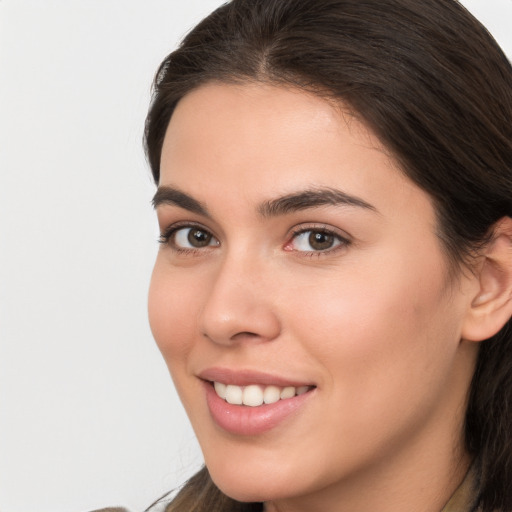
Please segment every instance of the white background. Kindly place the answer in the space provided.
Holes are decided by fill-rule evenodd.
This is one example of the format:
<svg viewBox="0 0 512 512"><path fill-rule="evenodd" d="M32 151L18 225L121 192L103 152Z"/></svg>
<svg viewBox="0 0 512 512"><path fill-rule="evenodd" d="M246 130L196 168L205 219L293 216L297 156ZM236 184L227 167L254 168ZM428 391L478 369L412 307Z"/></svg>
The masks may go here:
<svg viewBox="0 0 512 512"><path fill-rule="evenodd" d="M149 99L150 82L160 61L200 18L222 2L217 0L0 0L0 512L82 512L101 506L123 504L137 512L199 468L201 458L192 433L174 392L165 366L153 342L146 317L146 292L157 245L157 229L150 203L154 190L141 148L142 127ZM489 27L508 55L512 57L512 0L465 0L465 4Z"/></svg>

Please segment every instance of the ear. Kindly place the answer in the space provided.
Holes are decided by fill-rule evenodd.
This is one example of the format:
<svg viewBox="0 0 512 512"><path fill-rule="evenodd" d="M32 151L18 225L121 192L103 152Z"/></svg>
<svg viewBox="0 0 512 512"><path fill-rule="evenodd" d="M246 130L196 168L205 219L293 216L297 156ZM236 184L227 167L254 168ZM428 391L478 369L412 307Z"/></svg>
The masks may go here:
<svg viewBox="0 0 512 512"><path fill-rule="evenodd" d="M481 262L475 274L479 284L477 293L473 296L469 311L464 321L462 332L462 339L479 342L491 337L500 331L512 315L512 218L504 217L493 226L493 237L484 250Z"/></svg>

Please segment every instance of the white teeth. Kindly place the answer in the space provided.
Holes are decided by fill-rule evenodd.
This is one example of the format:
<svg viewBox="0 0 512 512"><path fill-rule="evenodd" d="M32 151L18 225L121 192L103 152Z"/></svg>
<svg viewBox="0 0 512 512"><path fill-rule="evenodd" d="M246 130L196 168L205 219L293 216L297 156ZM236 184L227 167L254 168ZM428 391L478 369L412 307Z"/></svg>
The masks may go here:
<svg viewBox="0 0 512 512"><path fill-rule="evenodd" d="M246 386L243 390L243 404L247 406L255 407L263 404L263 392L259 385L252 385Z"/></svg>
<svg viewBox="0 0 512 512"><path fill-rule="evenodd" d="M283 399L287 399L292 398L297 395L301 395L309 391L312 388L309 386L301 386L296 388L292 386L282 387L271 385L265 387L258 385L249 385L244 387L229 384L229 385L219 382L214 382L214 388L218 396L231 404L255 407L265 404L271 404Z"/></svg>
<svg viewBox="0 0 512 512"><path fill-rule="evenodd" d="M214 385L215 390L218 396L224 399L226 398L226 387L228 387L224 384L219 382L215 382Z"/></svg>
<svg viewBox="0 0 512 512"><path fill-rule="evenodd" d="M242 398L243 392L241 386L230 385L226 385L225 399L228 403L236 405L240 405L243 403Z"/></svg>
<svg viewBox="0 0 512 512"><path fill-rule="evenodd" d="M265 404L269 404L274 403L280 400L280 396L281 390L276 386L267 386L264 391L263 394L263 399Z"/></svg>
<svg viewBox="0 0 512 512"><path fill-rule="evenodd" d="M283 388L280 394L280 398L283 399L292 398L294 395L295 397L296 389L295 387L288 386L290 387L287 387Z"/></svg>
<svg viewBox="0 0 512 512"><path fill-rule="evenodd" d="M297 388L296 393L297 395L301 395L305 393L309 390L309 386L302 386Z"/></svg>

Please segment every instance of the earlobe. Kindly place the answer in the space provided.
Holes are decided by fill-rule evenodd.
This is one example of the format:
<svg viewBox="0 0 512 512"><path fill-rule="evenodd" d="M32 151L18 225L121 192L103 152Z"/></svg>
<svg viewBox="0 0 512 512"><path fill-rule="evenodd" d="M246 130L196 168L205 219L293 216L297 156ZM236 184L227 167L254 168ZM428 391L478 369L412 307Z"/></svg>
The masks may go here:
<svg viewBox="0 0 512 512"><path fill-rule="evenodd" d="M462 329L462 339L478 342L490 338L500 331L512 315L512 218L504 217L494 225L492 239L484 250L478 272L479 287L477 293L473 298Z"/></svg>

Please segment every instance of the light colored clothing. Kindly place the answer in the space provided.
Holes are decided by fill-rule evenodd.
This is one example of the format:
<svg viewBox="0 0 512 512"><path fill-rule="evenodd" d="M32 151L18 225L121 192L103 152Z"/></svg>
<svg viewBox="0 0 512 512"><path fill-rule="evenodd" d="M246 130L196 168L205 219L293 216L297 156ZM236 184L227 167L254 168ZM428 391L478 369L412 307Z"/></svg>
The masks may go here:
<svg viewBox="0 0 512 512"><path fill-rule="evenodd" d="M478 473L474 464L468 472L465 478L441 512L479 512L480 509L476 507L476 502L478 491Z"/></svg>

